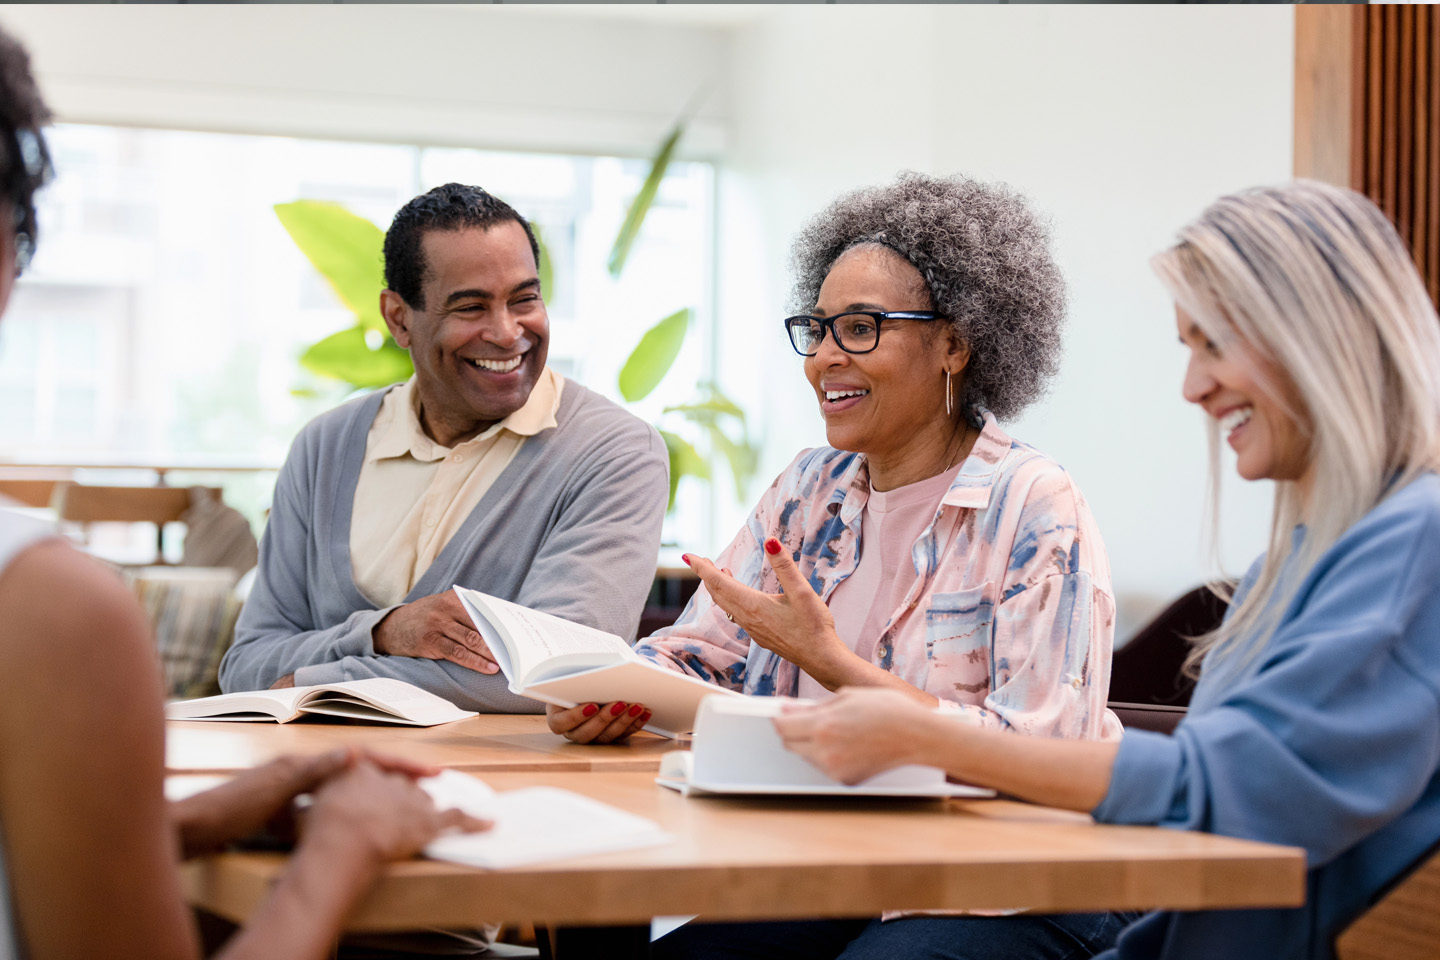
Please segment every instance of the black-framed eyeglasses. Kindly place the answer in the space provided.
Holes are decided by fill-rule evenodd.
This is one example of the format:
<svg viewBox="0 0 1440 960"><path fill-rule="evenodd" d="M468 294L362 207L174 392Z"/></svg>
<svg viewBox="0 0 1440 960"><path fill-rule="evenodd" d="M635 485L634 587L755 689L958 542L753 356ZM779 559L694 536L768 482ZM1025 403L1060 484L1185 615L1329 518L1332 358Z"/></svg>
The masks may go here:
<svg viewBox="0 0 1440 960"><path fill-rule="evenodd" d="M879 342L881 326L885 320L932 320L943 319L941 314L931 311L865 311L849 312L832 317L798 316L787 318L784 322L792 347L802 356L815 356L828 330L840 349L851 354L863 354L875 350Z"/></svg>

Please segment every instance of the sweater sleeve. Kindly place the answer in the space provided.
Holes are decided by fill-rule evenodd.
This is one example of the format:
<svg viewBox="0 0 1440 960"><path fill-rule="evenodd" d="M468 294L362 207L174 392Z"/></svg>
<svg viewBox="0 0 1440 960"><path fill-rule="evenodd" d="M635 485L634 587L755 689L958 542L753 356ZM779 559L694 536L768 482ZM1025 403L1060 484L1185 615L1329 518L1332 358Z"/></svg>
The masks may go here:
<svg viewBox="0 0 1440 960"><path fill-rule="evenodd" d="M612 445L620 449L578 471L565 494L555 522L540 545L515 603L605 631L632 640L655 576L663 521L668 501L668 453L656 430L646 427L645 442L622 441Z"/></svg>
<svg viewBox="0 0 1440 960"><path fill-rule="evenodd" d="M1128 730L1118 750L1108 793L1093 813L1099 821L1158 824L1304 847L1311 867L1325 864L1412 806L1440 763L1440 583L1434 544L1440 531L1431 517L1412 514L1369 518L1340 540L1307 577L1284 619L1251 668L1235 679L1211 678L1229 688L1222 698L1184 720L1171 737Z"/></svg>
<svg viewBox="0 0 1440 960"><path fill-rule="evenodd" d="M357 610L341 622L322 628L315 623L307 593L311 533L313 434L307 431L298 438L279 475L269 521L261 542L256 583L237 621L235 642L222 660L218 679L225 692L264 689L280 679L312 664L335 662L348 656L372 656L371 629L393 608Z"/></svg>

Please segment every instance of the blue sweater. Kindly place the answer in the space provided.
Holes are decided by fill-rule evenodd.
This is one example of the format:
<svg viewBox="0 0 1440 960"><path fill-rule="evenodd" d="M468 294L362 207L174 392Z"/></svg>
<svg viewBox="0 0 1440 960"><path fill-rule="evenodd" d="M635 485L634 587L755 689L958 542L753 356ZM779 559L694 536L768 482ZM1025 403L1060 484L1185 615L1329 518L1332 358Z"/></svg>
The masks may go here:
<svg viewBox="0 0 1440 960"><path fill-rule="evenodd" d="M1334 939L1394 877L1440 840L1440 496L1440 477L1428 473L1385 499L1343 535L1304 576L1273 637L1248 665L1203 671L1188 715L1171 737L1128 730L1116 758L1110 790L1093 815L1102 822L1155 824L1303 847L1308 859L1306 905L1295 909L1149 914L1128 929L1106 958L1332 958ZM1240 589L1253 584L1254 568Z"/></svg>

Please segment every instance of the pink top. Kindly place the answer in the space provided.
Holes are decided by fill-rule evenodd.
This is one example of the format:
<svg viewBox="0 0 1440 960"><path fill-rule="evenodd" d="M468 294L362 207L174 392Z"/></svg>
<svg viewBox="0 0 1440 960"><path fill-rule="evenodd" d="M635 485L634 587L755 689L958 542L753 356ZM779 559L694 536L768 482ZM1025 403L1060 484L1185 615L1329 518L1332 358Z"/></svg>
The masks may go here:
<svg viewBox="0 0 1440 960"><path fill-rule="evenodd" d="M859 561L854 573L837 585L828 604L839 638L861 658L872 661L878 639L891 615L903 602L918 576L911 558L911 550L933 520L940 501L950 487L959 469L958 465L938 475L888 491L877 491L871 486L868 499L861 512ZM802 671L799 681L798 696L814 699L830 696L832 692Z"/></svg>

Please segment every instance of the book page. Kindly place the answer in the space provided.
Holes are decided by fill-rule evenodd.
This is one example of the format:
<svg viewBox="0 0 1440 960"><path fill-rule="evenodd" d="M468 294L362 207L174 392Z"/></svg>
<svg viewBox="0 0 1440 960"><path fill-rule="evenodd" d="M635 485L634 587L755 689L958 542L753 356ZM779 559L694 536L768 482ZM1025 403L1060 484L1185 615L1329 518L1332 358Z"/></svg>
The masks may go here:
<svg viewBox="0 0 1440 960"><path fill-rule="evenodd" d="M274 721L284 722L295 717L297 703L305 694L317 688L311 686L255 691L226 694L188 700L173 701L165 705L165 715L167 719L225 720Z"/></svg>
<svg viewBox="0 0 1440 960"><path fill-rule="evenodd" d="M744 701L748 699L738 693L665 668L637 656L623 662L557 677L545 677L524 690L526 695L562 706L570 706L584 702L606 703L616 701L642 704L653 713L644 730L670 737L692 730L700 703L707 698L717 696Z"/></svg>
<svg viewBox="0 0 1440 960"><path fill-rule="evenodd" d="M506 642L510 663L500 663L515 690L522 693L532 674L548 661L564 658L570 670L633 658L628 645L617 636L456 585L455 590L472 616L477 612ZM490 642L482 623L477 621L477 630Z"/></svg>
<svg viewBox="0 0 1440 960"><path fill-rule="evenodd" d="M378 677L315 686L299 701L298 708L301 712L343 716L380 722L400 722L422 726L430 726L476 716L475 712L462 710L446 700L409 683L392 678Z"/></svg>

